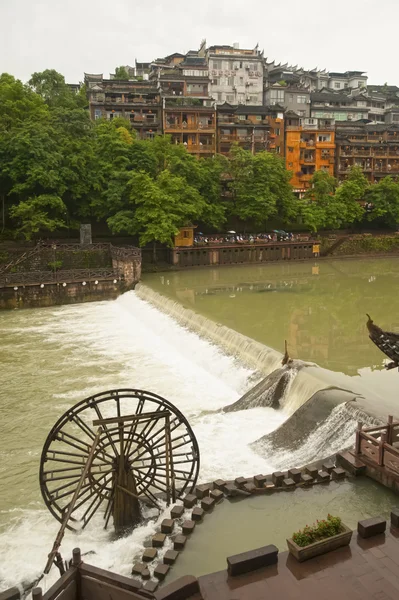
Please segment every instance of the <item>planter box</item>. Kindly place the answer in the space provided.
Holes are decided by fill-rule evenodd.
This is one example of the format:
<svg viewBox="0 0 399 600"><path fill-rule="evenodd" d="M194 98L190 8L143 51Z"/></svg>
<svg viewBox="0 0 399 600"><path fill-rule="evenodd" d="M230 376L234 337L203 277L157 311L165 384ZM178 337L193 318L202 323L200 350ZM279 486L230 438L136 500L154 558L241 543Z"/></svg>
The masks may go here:
<svg viewBox="0 0 399 600"><path fill-rule="evenodd" d="M300 563L316 556L324 554L343 546L349 545L353 531L343 524L342 525L342 532L336 535L313 543L307 546L301 547L296 544L292 539L287 539L287 543L289 551Z"/></svg>

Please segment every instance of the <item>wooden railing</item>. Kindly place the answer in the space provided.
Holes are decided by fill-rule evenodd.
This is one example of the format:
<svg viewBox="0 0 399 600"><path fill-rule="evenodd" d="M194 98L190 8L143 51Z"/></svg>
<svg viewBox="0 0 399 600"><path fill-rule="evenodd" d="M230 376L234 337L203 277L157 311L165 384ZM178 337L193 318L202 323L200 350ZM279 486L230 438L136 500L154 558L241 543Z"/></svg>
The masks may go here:
<svg viewBox="0 0 399 600"><path fill-rule="evenodd" d="M392 471L399 476L399 421L393 421L393 417L389 415L388 422L386 425L363 428L363 424L359 421L356 434L355 454L362 456L380 467L384 467Z"/></svg>
<svg viewBox="0 0 399 600"><path fill-rule="evenodd" d="M55 271L35 271L8 273L0 277L0 288L13 286L51 284L57 283L86 282L104 280L120 279L122 276L111 268L106 269L76 269Z"/></svg>

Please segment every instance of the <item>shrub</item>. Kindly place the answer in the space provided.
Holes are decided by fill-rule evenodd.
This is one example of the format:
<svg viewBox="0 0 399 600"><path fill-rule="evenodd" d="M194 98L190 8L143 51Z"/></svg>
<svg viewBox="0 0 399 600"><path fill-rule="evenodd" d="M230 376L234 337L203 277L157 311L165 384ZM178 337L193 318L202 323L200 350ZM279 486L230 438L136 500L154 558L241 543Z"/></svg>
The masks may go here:
<svg viewBox="0 0 399 600"><path fill-rule="evenodd" d="M57 261L58 260L47 263L48 268L52 270L57 271L61 269L63 265L63 262L59 260Z"/></svg>
<svg viewBox="0 0 399 600"><path fill-rule="evenodd" d="M306 546L320 540L331 537L341 532L342 528L342 522L340 517L335 517L329 514L328 513L327 519L319 521L311 526L306 525L304 529L294 533L292 536L293 541L299 546L302 547Z"/></svg>

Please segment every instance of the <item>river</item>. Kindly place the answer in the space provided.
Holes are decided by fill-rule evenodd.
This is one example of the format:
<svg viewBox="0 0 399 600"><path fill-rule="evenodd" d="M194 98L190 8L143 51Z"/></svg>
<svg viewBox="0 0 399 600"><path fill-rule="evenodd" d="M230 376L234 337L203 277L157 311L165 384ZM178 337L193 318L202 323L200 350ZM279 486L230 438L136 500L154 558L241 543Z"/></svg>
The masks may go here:
<svg viewBox="0 0 399 600"><path fill-rule="evenodd" d="M146 302L141 291L127 293L116 301L0 313L1 359L0 423L0 591L12 585L32 581L41 573L59 525L43 505L39 489L38 472L41 449L49 430L62 413L79 400L103 390L127 387L146 389L164 396L186 415L197 437L201 453L201 481L267 472L287 461L276 453L263 456L253 450L249 444L279 427L297 406L281 411L261 407L245 411L227 413L211 412L235 401L259 379L251 360L250 345L245 360L225 353L222 348L177 323L176 319ZM393 390L396 373L381 372L382 356L367 339L364 314L369 311L379 325L395 330L399 301L396 292L399 264L393 259L289 264L255 267L225 268L144 276L144 284L191 308L206 317L205 326L215 320L267 346L259 356L268 358L268 372L277 364L284 339L288 340L291 353L351 379L380 380L379 389ZM116 541L95 518L82 534L67 533L62 546L63 557L69 557L74 546L96 552L90 560L98 566L129 574L135 553L139 552L145 539L156 527L156 518L129 536ZM316 387L303 382L292 391L299 404L303 403ZM316 445L300 456L315 458ZM42 584L45 589L57 574L53 571ZM351 421L344 436L351 435L353 425Z"/></svg>

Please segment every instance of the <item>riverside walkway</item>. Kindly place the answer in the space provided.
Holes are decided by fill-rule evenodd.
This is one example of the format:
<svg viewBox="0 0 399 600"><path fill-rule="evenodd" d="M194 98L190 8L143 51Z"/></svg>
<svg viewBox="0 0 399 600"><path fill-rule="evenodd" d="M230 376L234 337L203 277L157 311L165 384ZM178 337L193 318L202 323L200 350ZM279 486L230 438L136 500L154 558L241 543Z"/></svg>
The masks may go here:
<svg viewBox="0 0 399 600"><path fill-rule="evenodd" d="M265 600L269 598L278 598L282 600L292 600L296 599L319 600L395 600L399 599L399 529L393 529L389 532L364 539L353 533L351 545L299 564L288 552L280 553L277 564L244 575L233 577L228 576L227 570L199 577L200 593L197 597L206 600Z"/></svg>

